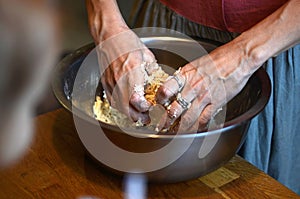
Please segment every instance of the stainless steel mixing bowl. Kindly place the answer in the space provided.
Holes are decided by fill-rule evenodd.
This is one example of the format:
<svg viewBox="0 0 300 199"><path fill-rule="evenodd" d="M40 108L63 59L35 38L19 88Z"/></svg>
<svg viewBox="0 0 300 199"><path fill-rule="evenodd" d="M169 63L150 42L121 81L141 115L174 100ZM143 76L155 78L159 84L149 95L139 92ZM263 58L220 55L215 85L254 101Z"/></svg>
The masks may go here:
<svg viewBox="0 0 300 199"><path fill-rule="evenodd" d="M52 83L54 92L57 98L66 109L73 112L74 117L80 120L85 126L85 132L82 133L82 129L77 129L80 139L90 155L97 161L111 171L119 174L123 174L129 171L130 169L144 171L150 181L155 182L175 182L187 180L202 176L220 167L230 160L236 153L241 146L246 136L251 119L261 112L267 103L270 96L270 81L264 69L260 69L252 76L243 90L233 99L227 104L226 115L226 121L223 128L206 132L199 132L183 135L157 135L154 131L143 135L140 131L131 130L132 134L123 132L120 128L94 120L92 110L93 101L95 98L95 90L97 87L97 94L101 93L101 84L99 84L99 71L96 62L97 58L96 53L92 51L94 44L89 44L66 56L57 66L54 75ZM198 49L194 49L191 41L187 39L168 37L149 37L141 39L153 51L159 63L168 65L177 68L200 55ZM129 164L132 160L125 161L121 159L122 154L118 154L114 153L112 160L116 160L117 164L126 166L128 170L122 170L103 162L102 157L111 153L105 149L98 137L100 134L104 135L109 141L119 148L132 153L139 154L144 154L153 153L168 146L172 143L172 147L168 150L148 159L144 157L140 159L148 169L141 168L138 159L136 164ZM217 45L208 41L198 40L203 48L209 52L214 49ZM75 79L77 83L76 89L85 94L74 101L74 92L73 90ZM83 67L91 67L85 73L83 77L78 79L78 72ZM185 56L179 56L169 50L180 46L181 52ZM161 161L169 160L169 164L153 169L149 169L151 165L161 166ZM97 131L99 123L104 132L100 132L92 134L88 131ZM208 149L205 153L201 155L201 147ZM164 47L160 49L155 49L156 43ZM178 158L172 159L173 152L177 153ZM85 61L87 56L94 62ZM186 60L182 57L188 57Z"/></svg>

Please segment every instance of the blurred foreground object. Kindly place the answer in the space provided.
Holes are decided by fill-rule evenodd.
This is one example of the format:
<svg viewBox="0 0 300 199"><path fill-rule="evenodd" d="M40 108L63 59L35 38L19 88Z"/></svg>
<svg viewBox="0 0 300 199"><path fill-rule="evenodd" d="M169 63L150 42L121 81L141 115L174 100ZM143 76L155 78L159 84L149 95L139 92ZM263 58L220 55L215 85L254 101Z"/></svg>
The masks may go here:
<svg viewBox="0 0 300 199"><path fill-rule="evenodd" d="M0 167L11 165L23 155L31 142L33 137L32 114L49 77L50 71L53 66L58 54L58 24L54 16L53 1L37 1L31 0L19 1L15 0L9 1L0 0L0 38L1 42L0 51L0 105L1 109L0 114Z"/></svg>

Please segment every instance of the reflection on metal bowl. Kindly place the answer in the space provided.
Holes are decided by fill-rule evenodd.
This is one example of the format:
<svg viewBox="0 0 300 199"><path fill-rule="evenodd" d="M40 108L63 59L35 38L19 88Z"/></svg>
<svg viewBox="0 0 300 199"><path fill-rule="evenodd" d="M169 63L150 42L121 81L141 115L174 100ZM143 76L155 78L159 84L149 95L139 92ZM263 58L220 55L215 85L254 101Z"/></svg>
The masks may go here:
<svg viewBox="0 0 300 199"><path fill-rule="evenodd" d="M127 172L144 172L150 181L155 182L175 182L187 180L202 176L222 166L234 156L244 141L251 119L263 110L270 96L270 81L264 69L260 69L251 77L243 90L226 105L226 120L222 128L205 132L198 132L181 135L158 135L154 132L142 133L137 130L128 130L124 133L124 129L97 121L93 119L92 106L96 95L101 93L101 83L99 87L99 71L97 63L97 56L95 51L93 51L94 45L90 44L81 48L63 59L57 66L52 83L54 92L57 98L66 109L73 112L75 124L79 122L84 128L76 126L80 139L90 155L96 160L110 170L116 173L123 174ZM141 39L154 53L159 63L177 68L200 55L198 51L194 49L191 41L187 39L180 39L172 37L148 37ZM190 55L189 59L185 59L168 50L180 45L181 51ZM209 52L217 46L209 41L200 41L199 42L205 50ZM120 150L107 150L105 142L110 142ZM86 73L81 77L77 76L82 67L90 68L79 73ZM76 86L77 91L81 93L80 97L74 97L76 94L73 88ZM155 48L155 43L165 47L159 49ZM111 158L111 162L107 162L107 158ZM124 158L126 151L129 156ZM135 154L135 159L130 155Z"/></svg>

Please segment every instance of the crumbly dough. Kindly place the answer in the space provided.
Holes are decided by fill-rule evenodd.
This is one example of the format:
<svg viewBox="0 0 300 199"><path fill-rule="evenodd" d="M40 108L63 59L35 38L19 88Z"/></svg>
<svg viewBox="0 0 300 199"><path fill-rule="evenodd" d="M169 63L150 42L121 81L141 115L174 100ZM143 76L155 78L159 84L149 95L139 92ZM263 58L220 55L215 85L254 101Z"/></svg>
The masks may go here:
<svg viewBox="0 0 300 199"><path fill-rule="evenodd" d="M121 113L117 110L110 106L109 102L106 97L105 92L103 92L103 97L97 96L93 107L93 112L95 116L96 119L102 122L107 123L113 125L117 125L121 127L138 126L143 126L140 121L138 121L134 123L125 115ZM145 90L145 97L152 105L156 105L155 95L157 91L160 86L169 76L157 63L156 69L157 68L148 78L146 81Z"/></svg>

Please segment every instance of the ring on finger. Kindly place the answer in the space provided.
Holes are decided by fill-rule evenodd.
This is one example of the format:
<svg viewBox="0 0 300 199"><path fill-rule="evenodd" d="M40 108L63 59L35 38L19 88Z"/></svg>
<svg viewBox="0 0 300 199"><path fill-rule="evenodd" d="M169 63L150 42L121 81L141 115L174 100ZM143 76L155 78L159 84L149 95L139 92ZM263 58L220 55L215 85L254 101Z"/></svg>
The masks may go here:
<svg viewBox="0 0 300 199"><path fill-rule="evenodd" d="M184 76L180 73L180 69L176 71L172 77L177 83L179 88L178 87L178 92L181 92L185 84L185 80Z"/></svg>
<svg viewBox="0 0 300 199"><path fill-rule="evenodd" d="M184 109L182 110L187 110L189 107L190 109L191 103L186 100L186 99L181 96L181 93L178 93L176 97L176 100L179 105Z"/></svg>

